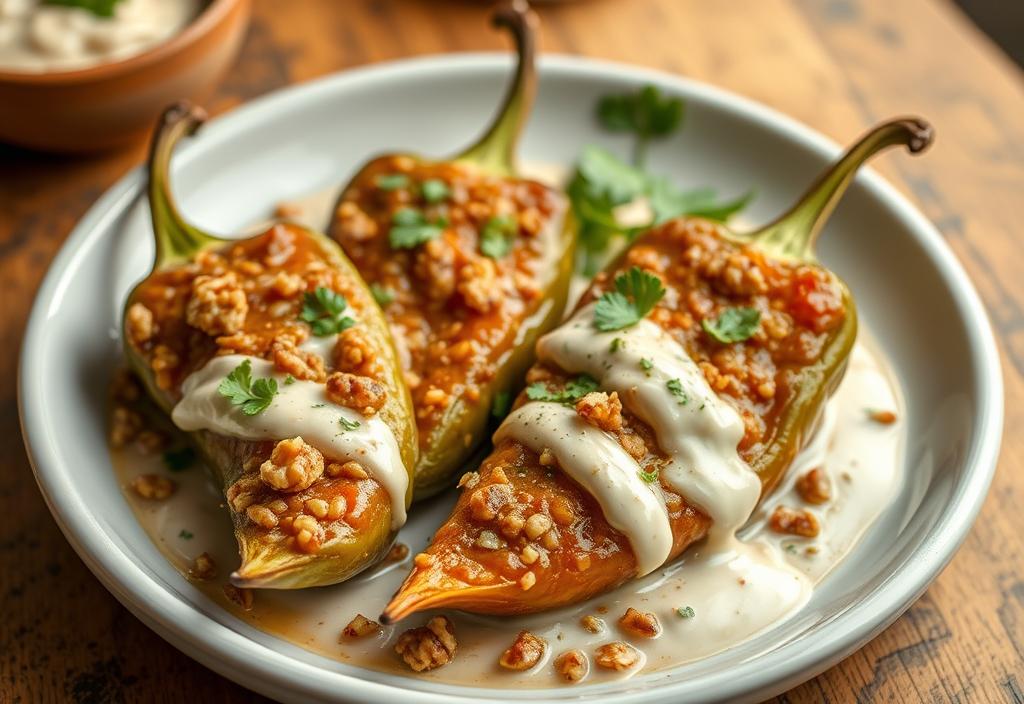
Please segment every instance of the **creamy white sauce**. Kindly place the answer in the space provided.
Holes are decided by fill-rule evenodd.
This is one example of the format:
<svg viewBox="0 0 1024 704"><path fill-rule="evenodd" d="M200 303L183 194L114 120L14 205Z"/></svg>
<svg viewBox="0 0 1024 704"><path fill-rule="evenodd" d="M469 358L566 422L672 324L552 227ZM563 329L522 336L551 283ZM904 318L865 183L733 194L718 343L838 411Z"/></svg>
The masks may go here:
<svg viewBox="0 0 1024 704"><path fill-rule="evenodd" d="M411 555L425 548L432 533L449 512L458 492L449 492L419 506L397 538L411 547L410 559L400 564L383 565L341 585L293 592L258 590L252 612L244 613L228 602L221 592L223 579L199 586L207 596L250 625L326 657L349 664L438 682L495 687L566 687L550 666L557 653L579 647L592 661L586 683L600 683L673 667L709 656L762 634L766 637L795 618L823 579L828 590L847 589L848 585L832 585L826 575L846 558L865 559L850 552L900 490L903 467L901 455L906 429L897 392L880 358L859 345L854 351L845 379L827 408L822 425L786 475L780 488L765 501L732 549L708 550L706 543L697 544L674 562L607 594L562 610L507 619L446 612L454 621L460 649L453 663L432 672L413 674L393 654L394 641L405 629L423 624L428 613L384 629L379 637L339 642L339 633L357 612L374 618L407 575ZM237 550L222 507L223 497L199 466L169 475L179 484L176 493L166 502L147 502L125 492L144 529L173 564L184 573L194 556L209 551L225 576L237 565ZM810 508L820 519L823 533L815 539L776 535L765 527L765 518L778 503L807 509L791 485L811 467L822 467L833 486L833 498L826 506ZM503 671L494 663L521 629L528 629L549 643L543 663L527 672ZM625 673L608 672L593 665L594 649L605 642L625 639L645 655L643 664ZM132 447L112 453L119 481L127 487L133 477L146 472L167 473L158 456L147 456ZM664 632L652 640L628 638L614 623L629 606L656 614ZM868 420L864 408L893 409L901 419L887 427ZM580 617L597 614L608 626L602 633L590 634L579 626ZM695 617L682 619L675 609L690 606Z"/></svg>
<svg viewBox="0 0 1024 704"><path fill-rule="evenodd" d="M638 564L639 574L645 575L660 567L668 557L673 543L673 537L662 494L640 477L641 467L611 435L584 422L574 410L557 403L529 402L510 414L495 434L494 441L498 443L507 438L513 438L538 454L548 448L558 461L559 468L597 499L609 524L628 537Z"/></svg>
<svg viewBox="0 0 1024 704"><path fill-rule="evenodd" d="M41 0L0 0L0 70L34 72L72 70L120 60L147 50L178 33L198 15L202 3L198 0L122 0L117 3L112 18L101 17L81 8L45 5Z"/></svg>
<svg viewBox="0 0 1024 704"><path fill-rule="evenodd" d="M398 528L406 522L405 498L408 485L408 477L398 444L389 426L376 416L366 418L356 411L333 403L327 398L325 385L301 380L285 384L286 375L277 371L272 363L258 358L239 355L216 356L200 369L187 377L182 386L183 397L172 411L172 421L183 431L206 430L232 437L249 440L277 440L299 436L330 460L358 462L389 494L392 510L392 527ZM233 370L246 360L251 363L253 378L274 377L278 383L278 392L267 409L256 415L246 415L218 391L218 386ZM346 431L339 422L342 418L359 426Z"/></svg>

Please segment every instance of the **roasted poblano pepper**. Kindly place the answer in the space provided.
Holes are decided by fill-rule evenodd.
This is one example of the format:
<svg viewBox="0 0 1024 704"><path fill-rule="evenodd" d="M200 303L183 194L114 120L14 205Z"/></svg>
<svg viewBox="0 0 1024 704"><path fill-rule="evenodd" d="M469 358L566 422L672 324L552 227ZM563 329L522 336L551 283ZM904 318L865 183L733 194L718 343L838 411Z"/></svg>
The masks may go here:
<svg viewBox="0 0 1024 704"><path fill-rule="evenodd" d="M518 65L512 85L494 123L476 143L452 159L434 160L403 154L381 156L364 165L339 196L329 228L374 291L395 336L417 413L420 455L416 470L416 499L441 491L485 439L489 418L505 413L532 358L535 340L561 320L572 272L576 231L567 220L567 200L561 192L517 175L515 153L520 132L531 108L536 87L534 34L537 17L519 0L496 12L494 23L511 31L518 49Z"/></svg>
<svg viewBox="0 0 1024 704"><path fill-rule="evenodd" d="M842 378L857 332L856 309L847 286L814 258L813 243L861 164L878 151L898 144L918 153L931 142L927 123L908 118L881 124L852 147L791 210L764 228L744 235L700 219L672 220L645 233L596 280L570 321L539 341L539 361L528 374L530 384L495 437L495 449L476 472L465 475L459 501L384 612L383 620L394 621L421 609L447 607L488 614L526 613L577 603L657 568L706 536L712 541L725 528L728 541L782 476L817 425L826 400ZM634 536L649 537L648 526L665 525L659 551L626 536L612 524L634 528ZM703 462L695 496L680 487L693 478L694 457ZM720 494L699 493L707 486L729 488ZM653 500L650 520L641 512Z"/></svg>
<svg viewBox="0 0 1024 704"><path fill-rule="evenodd" d="M288 589L325 585L346 580L387 553L412 497L412 475L417 449L412 407L387 326L365 283L336 243L321 234L290 224L276 224L255 237L227 240L207 234L182 219L169 188L169 162L176 142L195 132L205 118L201 110L183 103L166 110L151 145L148 192L157 254L152 272L132 291L126 304L123 331L125 356L153 400L185 430L225 492L242 562L230 578L237 586ZM219 363L223 368L214 378L188 386ZM191 387L198 396L187 404Z"/></svg>

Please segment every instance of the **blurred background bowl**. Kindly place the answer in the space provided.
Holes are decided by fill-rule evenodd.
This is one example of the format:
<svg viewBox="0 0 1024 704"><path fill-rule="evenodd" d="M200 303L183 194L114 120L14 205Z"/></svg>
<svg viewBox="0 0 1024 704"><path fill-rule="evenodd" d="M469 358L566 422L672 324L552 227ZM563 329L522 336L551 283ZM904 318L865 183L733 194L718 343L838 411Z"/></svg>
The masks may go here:
<svg viewBox="0 0 1024 704"><path fill-rule="evenodd" d="M187 98L197 102L205 98L233 62L241 46L250 17L251 0L211 0L196 18L178 34L148 50L125 59L77 70L30 73L0 71L0 140L35 149L57 152L95 152L129 144L148 134L161 110L175 100Z"/></svg>

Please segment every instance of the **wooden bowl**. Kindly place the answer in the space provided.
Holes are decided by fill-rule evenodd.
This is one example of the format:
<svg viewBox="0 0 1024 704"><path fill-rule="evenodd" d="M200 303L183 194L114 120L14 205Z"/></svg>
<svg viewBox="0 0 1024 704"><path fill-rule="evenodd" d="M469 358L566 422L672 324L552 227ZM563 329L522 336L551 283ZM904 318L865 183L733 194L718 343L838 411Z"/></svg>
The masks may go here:
<svg viewBox="0 0 1024 704"><path fill-rule="evenodd" d="M212 0L198 16L178 34L142 53L117 61L75 70L32 73L0 71L0 140L35 149L58 152L95 152L128 144L148 134L161 110L173 101L184 98L200 102L227 70L239 50L250 18L251 0Z"/></svg>

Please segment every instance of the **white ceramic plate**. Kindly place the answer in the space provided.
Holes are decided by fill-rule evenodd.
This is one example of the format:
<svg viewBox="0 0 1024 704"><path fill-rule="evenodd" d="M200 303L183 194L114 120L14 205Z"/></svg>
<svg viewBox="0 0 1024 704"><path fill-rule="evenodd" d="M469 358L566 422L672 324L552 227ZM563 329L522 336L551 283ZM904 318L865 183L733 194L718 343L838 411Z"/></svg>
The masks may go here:
<svg viewBox="0 0 1024 704"><path fill-rule="evenodd" d="M148 226L135 205L143 177L135 170L102 197L72 233L38 292L21 359L20 402L24 435L42 492L69 541L101 581L144 622L193 658L246 686L284 700L452 702L590 697L618 702L733 701L766 697L808 679L863 645L907 608L952 557L980 508L994 470L1002 424L1002 388L997 352L983 308L972 286L935 229L897 192L871 171L861 174L821 240L821 257L852 286L863 319L880 342L900 380L907 403L908 435L904 489L843 565L826 579L803 610L778 628L704 661L619 682L535 691L464 688L366 670L325 659L255 630L210 602L171 567L142 531L114 479L105 442L104 388L117 359L118 314L129 286L146 272L152 255ZM273 203L340 182L365 158L376 152L406 150L442 155L455 151L484 124L501 95L509 69L507 57L460 54L354 70L268 96L215 121L175 159L176 187L188 216L214 231L231 232L267 215ZM598 96L650 82L689 101L685 129L652 153L651 170L672 175L680 184L717 186L726 195L758 189L747 216L762 222L790 203L839 148L807 128L754 103L690 81L640 69L560 57L543 60L538 104L522 149L526 159L569 163L587 142L627 147L594 126L590 112ZM437 517L414 521L412 531L427 532Z"/></svg>

